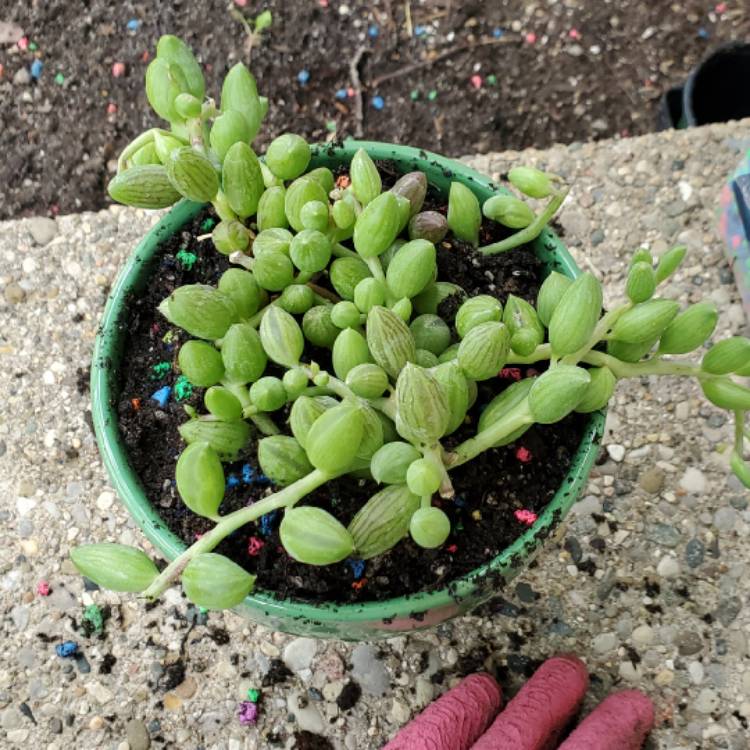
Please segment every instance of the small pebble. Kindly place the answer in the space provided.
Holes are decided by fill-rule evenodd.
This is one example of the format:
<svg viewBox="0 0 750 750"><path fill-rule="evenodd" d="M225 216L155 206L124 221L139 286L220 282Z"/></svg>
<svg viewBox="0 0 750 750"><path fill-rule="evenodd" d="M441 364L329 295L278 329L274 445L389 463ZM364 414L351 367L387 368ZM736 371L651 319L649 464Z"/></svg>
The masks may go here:
<svg viewBox="0 0 750 750"><path fill-rule="evenodd" d="M673 578L680 574L680 567L678 562L673 556L665 555L659 562L657 566L657 574L664 578Z"/></svg>

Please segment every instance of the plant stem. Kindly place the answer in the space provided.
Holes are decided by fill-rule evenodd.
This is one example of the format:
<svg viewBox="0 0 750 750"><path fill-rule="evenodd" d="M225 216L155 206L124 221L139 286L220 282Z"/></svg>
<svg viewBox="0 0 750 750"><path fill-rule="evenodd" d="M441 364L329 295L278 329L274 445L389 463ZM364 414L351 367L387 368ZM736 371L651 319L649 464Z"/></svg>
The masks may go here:
<svg viewBox="0 0 750 750"><path fill-rule="evenodd" d="M262 433L267 436L281 434L279 429L268 414L260 412L252 413L250 411L253 407L248 391L247 386L222 380L221 385L231 392L239 401L243 409L243 418L249 418Z"/></svg>
<svg viewBox="0 0 750 750"><path fill-rule="evenodd" d="M742 458L744 452L745 427L744 429L745 412L741 410L734 411L735 425L735 450Z"/></svg>
<svg viewBox="0 0 750 750"><path fill-rule="evenodd" d="M377 256L375 257L367 258L365 261L374 278L380 281L385 285L385 276L382 265L380 260Z"/></svg>
<svg viewBox="0 0 750 750"><path fill-rule="evenodd" d="M210 552L226 537L237 529L274 510L292 505L333 477L316 469L296 482L254 504L238 510L222 518L212 530L208 532L171 562L143 593L148 599L153 600L162 594L178 577L193 558L202 553Z"/></svg>
<svg viewBox="0 0 750 750"><path fill-rule="evenodd" d="M560 207L568 193L567 187L553 196L543 212L539 214L529 226L501 241L478 248L479 252L486 254L496 254L507 251L533 240L539 235Z"/></svg>
<svg viewBox="0 0 750 750"><path fill-rule="evenodd" d="M478 434L473 438L467 440L457 446L455 450L448 455L445 465L448 470L464 464L483 452L493 447L504 438L521 428L530 424L534 421L529 408L527 398L526 398L500 420Z"/></svg>
<svg viewBox="0 0 750 750"><path fill-rule="evenodd" d="M431 462L438 467L442 475L439 491L440 496L445 499L449 499L455 497L455 491L449 476L445 465L443 461L443 456L444 452L439 442L437 444L429 448L422 449L423 457Z"/></svg>
<svg viewBox="0 0 750 750"><path fill-rule="evenodd" d="M562 363L575 365L598 343L605 337L608 332L622 315L632 307L632 303L627 303L606 313L599 321L589 339L582 348L573 353L562 358Z"/></svg>

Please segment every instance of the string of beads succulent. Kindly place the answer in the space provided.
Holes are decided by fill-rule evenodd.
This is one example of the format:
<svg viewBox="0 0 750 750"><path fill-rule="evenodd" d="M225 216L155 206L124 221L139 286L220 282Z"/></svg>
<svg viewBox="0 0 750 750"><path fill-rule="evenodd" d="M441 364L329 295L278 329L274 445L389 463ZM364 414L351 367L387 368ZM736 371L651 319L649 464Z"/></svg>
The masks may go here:
<svg viewBox="0 0 750 750"><path fill-rule="evenodd" d="M628 272L625 302L603 313L602 286L591 272L573 279L552 271L541 286L535 305L511 294L504 302L488 294L471 296L448 279L438 279L436 248L449 234L487 254L506 252L537 237L564 200L568 188L559 177L526 167L513 168L507 177L519 195L504 190L481 204L467 184L454 180L449 189L447 214L423 210L428 184L424 173L411 171L385 190L378 168L364 149L357 152L343 181L325 167L310 168L312 150L302 137L289 133L272 140L261 160L250 147L267 108L250 73L240 62L229 71L222 86L220 106L206 97L201 69L189 49L176 37L163 37L145 77L148 101L171 128L147 130L125 149L108 191L115 200L138 207L163 208L182 198L212 204L220 220L209 239L233 264L216 283L179 286L159 307L160 314L191 337L178 350L178 367L191 385L205 389L203 414L191 407L179 431L186 445L176 464L176 487L187 508L216 525L160 572L143 551L110 542L73 549L72 559L81 572L104 587L156 597L179 578L189 600L208 608L234 607L253 589L255 577L213 549L229 534L278 510L283 513L278 535L287 554L314 566L384 555L408 535L423 548L439 548L451 533L450 519L432 500L453 501L451 471L487 450L515 442L532 424L553 424L575 411L587 414L605 408L621 378L663 375L695 377L711 402L734 413L736 428L730 466L750 488L750 467L744 458L750 390L733 376L750 377L750 339L735 337L716 343L699 363L671 358L697 350L712 336L719 313L708 301L682 307L656 293L683 260L685 249L677 246L655 261L647 250L636 250ZM236 458L256 440L258 463L273 485L263 499L225 515L220 512L226 485L223 463ZM381 485L345 527L332 513L303 502L310 493L335 478L349 474ZM543 373L520 380L496 395L473 420L478 382L491 381L508 365L544 363ZM482 215L513 230L506 239L479 248ZM443 440L469 421L475 434L447 450ZM526 198L547 201L536 213Z"/></svg>

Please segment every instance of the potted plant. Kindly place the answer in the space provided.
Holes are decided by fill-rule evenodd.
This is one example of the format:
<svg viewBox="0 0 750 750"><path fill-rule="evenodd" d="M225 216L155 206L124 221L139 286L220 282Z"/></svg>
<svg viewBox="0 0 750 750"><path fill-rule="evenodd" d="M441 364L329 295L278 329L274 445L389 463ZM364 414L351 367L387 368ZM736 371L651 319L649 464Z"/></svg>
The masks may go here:
<svg viewBox="0 0 750 750"><path fill-rule="evenodd" d="M697 377L710 401L735 413L737 427L731 462L736 474L750 486L750 468L743 458L750 390L731 377L750 375L750 340L737 337L716 344L699 364L669 358L698 349L713 333L718 313L708 302L681 307L654 294L681 263L685 248L673 248L656 263L646 249L635 252L627 281L627 302L602 314L602 287L591 273L581 273L547 225L568 191L560 177L520 166L507 175L521 198L460 165L412 148L353 142L311 148L300 136L282 134L259 160L250 145L268 108L248 70L239 63L225 77L219 106L205 96L201 67L180 39L163 36L145 78L148 100L171 129L150 129L125 148L108 192L121 203L148 208L175 206L134 252L112 292L95 349L92 376L93 413L100 449L115 487L146 534L171 561L162 571L141 550L110 543L81 546L71 553L78 570L104 587L156 597L179 579L187 598L206 609L235 607L273 628L297 633L367 639L435 624L485 600L525 564L576 499L597 452L605 408L620 378L657 374ZM146 453L181 437L178 459L148 465L170 497L173 476L182 515L203 524L189 546L174 534L142 488L122 443L123 419L141 419L147 407L138 397L123 405L122 378L141 368L140 378L171 379L146 399L154 433ZM397 572L423 571L416 589L385 595ZM122 349L140 337L159 362L128 361ZM334 593L323 603L286 595L290 589L315 591L318 581ZM450 567L460 548L470 551L468 568ZM335 591L345 567L351 570L346 597ZM532 436L546 458L534 460L525 442ZM168 288L155 307L145 292ZM277 579L290 569L303 584ZM499 473L509 455L517 469ZM530 508L507 492L534 499ZM496 553L487 538L508 545ZM544 202L536 212L525 198Z"/></svg>

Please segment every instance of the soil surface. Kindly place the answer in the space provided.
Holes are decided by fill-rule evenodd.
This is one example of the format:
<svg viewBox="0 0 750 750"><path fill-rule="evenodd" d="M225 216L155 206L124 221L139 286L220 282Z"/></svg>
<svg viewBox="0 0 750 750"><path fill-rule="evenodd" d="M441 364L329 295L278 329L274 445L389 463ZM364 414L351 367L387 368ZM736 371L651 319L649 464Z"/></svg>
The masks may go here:
<svg viewBox="0 0 750 750"><path fill-rule="evenodd" d="M382 599L443 586L491 559L528 528L513 511L541 512L561 484L578 444L586 417L574 415L555 425L535 425L516 443L486 452L451 474L457 494L455 501L434 501L450 516L453 532L441 549L423 550L407 538L388 554L363 562L352 560L320 568L298 564L285 553L278 540L279 513L271 514L235 532L216 549L258 576L258 587L305 600L349 602ZM210 240L199 242L195 237L206 232L212 220L207 211L164 244L151 280L141 296L133 299L125 325L129 333L125 349L118 411L122 433L136 474L167 526L188 544L211 528L213 523L190 512L181 501L174 484L174 465L184 446L176 427L187 419L185 404L202 411L203 389L179 390L176 357L186 333L167 325L155 307L178 286L191 283L216 283L229 262L215 251ZM449 278L474 294L490 293L505 301L509 292L533 301L542 279L542 266L528 247L497 256L482 256L450 235L438 248L440 278ZM219 512L224 514L262 498L270 486L260 471L252 443L236 463L225 465L227 492ZM374 482L342 477L315 491L303 501L327 509L346 525L378 487ZM491 398L517 379L529 374L529 368L505 369L499 378L479 384L479 398L469 414L471 421L445 441L448 448L475 434L478 415ZM482 228L483 242L499 239L508 231L488 220ZM168 402L161 407L152 396L167 385L173 388ZM385 186L394 178L387 164L380 164ZM313 359L326 368L328 354L316 349ZM428 194L427 209L445 209ZM277 425L289 429L277 416Z"/></svg>
<svg viewBox="0 0 750 750"><path fill-rule="evenodd" d="M108 201L105 190L117 153L141 131L159 123L144 99L143 75L159 35L172 32L188 40L204 65L208 92L216 95L218 82L238 58L249 63L272 107L258 145L289 129L315 141L351 135L417 146L455 155L649 132L654 127L660 94L679 82L707 52L725 41L750 37L750 16L743 2L714 3L697 0L650 4L629 0L615 4L558 2L540 4L510 0L455 2L450 0L347 2L336 0L209 0L199 3L88 2L5 0L0 11L0 125L3 136L3 158L0 162L0 219L102 208ZM272 11L274 23L249 55L245 30L235 15L253 16L266 7ZM349 65L356 59L364 105L360 121L348 89L354 85Z"/></svg>

